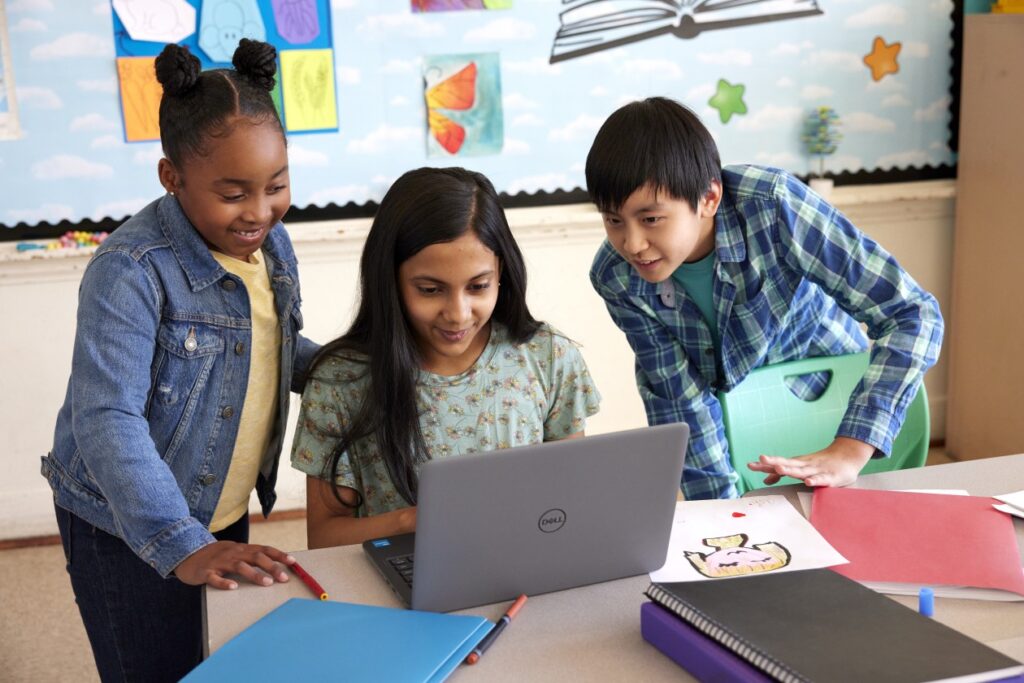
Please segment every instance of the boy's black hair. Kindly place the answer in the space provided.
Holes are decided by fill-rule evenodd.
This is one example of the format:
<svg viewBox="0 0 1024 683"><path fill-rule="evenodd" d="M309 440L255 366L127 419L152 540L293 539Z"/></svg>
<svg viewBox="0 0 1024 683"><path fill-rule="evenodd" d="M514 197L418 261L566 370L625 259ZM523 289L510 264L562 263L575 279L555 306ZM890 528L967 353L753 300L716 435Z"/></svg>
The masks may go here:
<svg viewBox="0 0 1024 683"><path fill-rule="evenodd" d="M493 185L482 174L455 167L415 169L400 176L383 197L366 240L360 263L360 301L354 321L346 334L323 346L312 362L313 368L325 357L339 351L366 363L367 392L353 419L342 427L342 435L323 471L327 481L334 482L341 456L361 439L374 438L395 488L409 505L416 505L418 482L416 469L428 456L420 425L420 413L416 396L416 384L422 364L414 334L407 320L398 280L400 265L430 245L453 241L470 232L497 256L501 269L497 303L490 319L504 325L517 344L530 340L541 325L529 311L526 301L526 269L523 256L513 236ZM344 504L335 488L335 498Z"/></svg>
<svg viewBox="0 0 1024 683"><path fill-rule="evenodd" d="M610 115L598 132L587 156L585 171L588 193L600 211L617 211L636 190L649 184L673 198L687 201L695 211L701 198L710 189L712 181L721 182L721 164L718 149L711 135L694 112L676 101L662 97L653 97L625 105Z"/></svg>
<svg viewBox="0 0 1024 683"><path fill-rule="evenodd" d="M167 44L155 61L156 76L163 88L159 112L160 137L165 156L177 167L193 156L203 156L208 138L225 134L225 125L232 116L240 116L260 121L272 121L284 133L279 116L270 95L275 83L276 66L276 49L268 43L242 38L232 58L233 69L218 69L202 71L199 59L183 45Z"/></svg>

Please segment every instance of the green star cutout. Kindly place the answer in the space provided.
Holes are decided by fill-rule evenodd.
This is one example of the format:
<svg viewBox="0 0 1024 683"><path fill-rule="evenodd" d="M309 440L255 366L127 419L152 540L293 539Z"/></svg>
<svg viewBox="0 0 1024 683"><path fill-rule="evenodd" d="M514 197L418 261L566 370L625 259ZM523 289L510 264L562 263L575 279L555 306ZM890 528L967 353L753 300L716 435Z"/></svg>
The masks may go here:
<svg viewBox="0 0 1024 683"><path fill-rule="evenodd" d="M733 114L745 114L748 110L742 99L746 87L741 84L733 85L724 79L719 79L715 95L711 97L708 103L712 108L717 109L722 123L728 123Z"/></svg>

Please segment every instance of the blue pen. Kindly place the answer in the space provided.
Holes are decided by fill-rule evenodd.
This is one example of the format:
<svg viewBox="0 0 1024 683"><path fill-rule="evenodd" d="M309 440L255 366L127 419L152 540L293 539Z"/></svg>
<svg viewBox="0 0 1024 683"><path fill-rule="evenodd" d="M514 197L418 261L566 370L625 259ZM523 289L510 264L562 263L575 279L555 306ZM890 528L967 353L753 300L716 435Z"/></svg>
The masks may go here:
<svg viewBox="0 0 1024 683"><path fill-rule="evenodd" d="M919 590L919 612L924 616L929 617L933 617L934 613L934 592L932 588L924 587Z"/></svg>
<svg viewBox="0 0 1024 683"><path fill-rule="evenodd" d="M502 617L497 621L495 625L484 637L477 646L467 657L465 661L466 664L475 664L498 636L510 622L525 603L527 599L526 594L521 594L513 603Z"/></svg>

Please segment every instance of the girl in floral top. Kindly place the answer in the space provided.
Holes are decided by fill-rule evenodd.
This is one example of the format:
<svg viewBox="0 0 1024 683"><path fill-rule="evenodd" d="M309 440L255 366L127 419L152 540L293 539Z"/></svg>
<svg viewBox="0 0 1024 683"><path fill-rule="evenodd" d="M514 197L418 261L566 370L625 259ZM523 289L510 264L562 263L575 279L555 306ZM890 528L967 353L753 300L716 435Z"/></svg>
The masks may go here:
<svg viewBox="0 0 1024 683"><path fill-rule="evenodd" d="M307 474L307 529L310 548L353 543L416 530L417 468L427 460L582 436L586 417L598 412L599 396L580 353L572 342L531 315L526 304L526 267L491 184L483 175L458 168L421 168L401 176L384 197L370 230L361 260L361 303L349 332L322 348L307 381L292 452L292 465Z"/></svg>

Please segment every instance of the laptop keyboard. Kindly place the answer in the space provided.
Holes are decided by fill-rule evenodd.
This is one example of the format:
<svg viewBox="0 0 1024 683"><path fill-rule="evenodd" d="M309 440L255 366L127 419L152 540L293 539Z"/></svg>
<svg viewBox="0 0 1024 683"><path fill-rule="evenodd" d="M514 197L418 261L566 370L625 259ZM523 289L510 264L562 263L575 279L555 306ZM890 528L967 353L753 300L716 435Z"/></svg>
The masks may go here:
<svg viewBox="0 0 1024 683"><path fill-rule="evenodd" d="M413 553L406 555L388 558L388 562L402 578L408 586L412 587L413 575L413 564L414 566Z"/></svg>

